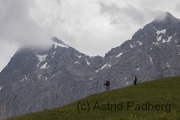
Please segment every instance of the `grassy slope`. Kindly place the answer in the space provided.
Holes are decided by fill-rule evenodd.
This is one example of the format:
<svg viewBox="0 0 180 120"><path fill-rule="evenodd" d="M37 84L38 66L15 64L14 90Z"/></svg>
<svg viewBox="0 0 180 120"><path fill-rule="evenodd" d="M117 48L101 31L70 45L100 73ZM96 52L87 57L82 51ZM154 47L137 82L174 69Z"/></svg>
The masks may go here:
<svg viewBox="0 0 180 120"><path fill-rule="evenodd" d="M166 78L139 84L136 86L132 86L120 89L117 89L104 92L99 94L95 94L88 97L84 98L62 107L57 108L50 110L45 110L41 112L33 113L32 113L9 119L7 120L85 120L83 119L90 120L142 120L150 120L148 119L157 120L180 120L180 77L168 77L170 78ZM127 101L142 105L147 101L154 105L157 104L173 104L173 107L172 107L170 112L166 112L166 109L169 109L169 106L166 106L167 108L164 106L159 110L135 110L136 106L132 107L128 110L127 109ZM94 111L93 109L97 101L100 105L109 103L112 104L118 104L122 102L122 110L118 110L114 108L113 110L107 110L108 108L106 105L106 110L101 110L97 108ZM90 106L90 110L87 114L87 110L83 111L81 109L79 114L77 108L77 107L78 102L84 103L88 102ZM85 106L82 107L85 108Z"/></svg>

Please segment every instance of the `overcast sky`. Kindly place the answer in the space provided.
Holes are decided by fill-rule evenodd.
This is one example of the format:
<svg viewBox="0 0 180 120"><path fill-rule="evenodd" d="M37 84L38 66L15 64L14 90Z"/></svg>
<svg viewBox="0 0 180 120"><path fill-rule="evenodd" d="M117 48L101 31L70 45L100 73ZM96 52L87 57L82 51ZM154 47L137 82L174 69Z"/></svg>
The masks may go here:
<svg viewBox="0 0 180 120"><path fill-rule="evenodd" d="M139 29L145 25L153 20L156 16L165 12L169 12L175 16L175 17L180 18L180 0L174 0L172 1L168 0L0 0L0 67L0 71L3 69L15 52L19 47L27 44L36 45L46 46L50 44L50 37L55 36L81 52L91 56L98 55L104 56L111 48L119 46L126 40L131 39L132 35Z"/></svg>

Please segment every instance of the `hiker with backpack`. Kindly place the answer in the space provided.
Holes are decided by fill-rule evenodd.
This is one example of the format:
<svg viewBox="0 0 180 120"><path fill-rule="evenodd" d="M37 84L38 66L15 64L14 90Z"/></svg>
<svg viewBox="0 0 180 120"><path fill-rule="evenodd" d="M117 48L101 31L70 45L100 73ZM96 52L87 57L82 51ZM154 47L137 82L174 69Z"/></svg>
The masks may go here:
<svg viewBox="0 0 180 120"><path fill-rule="evenodd" d="M137 78L138 77L134 76L134 85L138 84L137 83Z"/></svg>
<svg viewBox="0 0 180 120"><path fill-rule="evenodd" d="M106 85L106 90L109 90L109 87L110 83L107 79L106 82L104 85Z"/></svg>

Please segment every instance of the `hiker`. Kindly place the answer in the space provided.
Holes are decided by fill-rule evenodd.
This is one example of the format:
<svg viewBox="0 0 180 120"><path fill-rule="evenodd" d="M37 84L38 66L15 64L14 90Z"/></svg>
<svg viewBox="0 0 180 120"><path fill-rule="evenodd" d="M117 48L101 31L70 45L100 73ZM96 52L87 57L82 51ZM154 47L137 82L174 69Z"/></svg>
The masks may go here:
<svg viewBox="0 0 180 120"><path fill-rule="evenodd" d="M136 85L137 81L137 77L135 75L134 77L134 85Z"/></svg>
<svg viewBox="0 0 180 120"><path fill-rule="evenodd" d="M109 90L109 87L110 83L107 79L106 82L104 85L106 85L106 90Z"/></svg>

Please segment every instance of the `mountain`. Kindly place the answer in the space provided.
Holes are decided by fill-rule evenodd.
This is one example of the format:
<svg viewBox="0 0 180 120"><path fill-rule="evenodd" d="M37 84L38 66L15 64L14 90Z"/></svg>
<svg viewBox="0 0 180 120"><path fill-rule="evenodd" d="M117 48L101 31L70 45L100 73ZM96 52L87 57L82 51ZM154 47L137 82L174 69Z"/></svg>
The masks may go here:
<svg viewBox="0 0 180 120"><path fill-rule="evenodd" d="M65 44L60 40L53 38L53 44L50 50L41 50L29 48L23 48L17 51L8 64L3 70L0 75L0 82L1 88L0 95L1 93L0 101L1 101L0 105L1 113L0 111L1 118L4 118L30 112L38 111L47 108L53 108L61 105L66 104L76 99L78 99L88 94L88 91L86 91L90 83L91 76L95 73L92 66L89 65L92 60L90 62L90 57L83 54L79 52L73 48Z"/></svg>
<svg viewBox="0 0 180 120"><path fill-rule="evenodd" d="M128 40L118 47L112 49L105 55L104 60L104 64L99 70L97 75L96 73L96 84L97 88L93 87L96 89L96 92L105 90L102 85L105 79L112 81L111 88L119 88L127 86L132 84L133 76L137 76L138 82L142 82L154 79L163 78L163 77L180 75L180 37L180 20L174 17L169 13L165 13L157 17L150 23L146 25L141 29L140 29L134 34L130 40Z"/></svg>
<svg viewBox="0 0 180 120"><path fill-rule="evenodd" d="M7 65L0 74L0 118L5 118L31 112L39 111L47 108L49 109L63 105L91 94L101 92L105 90L104 86L103 84L107 78L110 82L110 89L120 88L132 85L133 76L137 76L138 83L169 76L180 75L180 48L179 50L180 42L180 20L169 13L165 13L156 17L153 21L137 31L130 40L125 41L123 44L110 50L104 57L98 56L91 57L80 52L58 39L54 37L52 46L49 50L45 50L25 47L18 50Z"/></svg>
<svg viewBox="0 0 180 120"><path fill-rule="evenodd" d="M91 95L82 99L78 100L67 105L50 110L46 109L40 112L27 114L12 118L6 120L64 120L84 120L84 118L87 120L179 120L180 118L180 110L179 112L180 105L179 101L180 97L176 94L179 93L180 87L179 88L180 81L180 77L167 77L169 78L164 78L147 82L141 83L136 86L131 86L104 92L97 94ZM89 112L87 106L85 111L81 109L81 105L88 105L89 103ZM86 106L82 106L83 109Z"/></svg>

